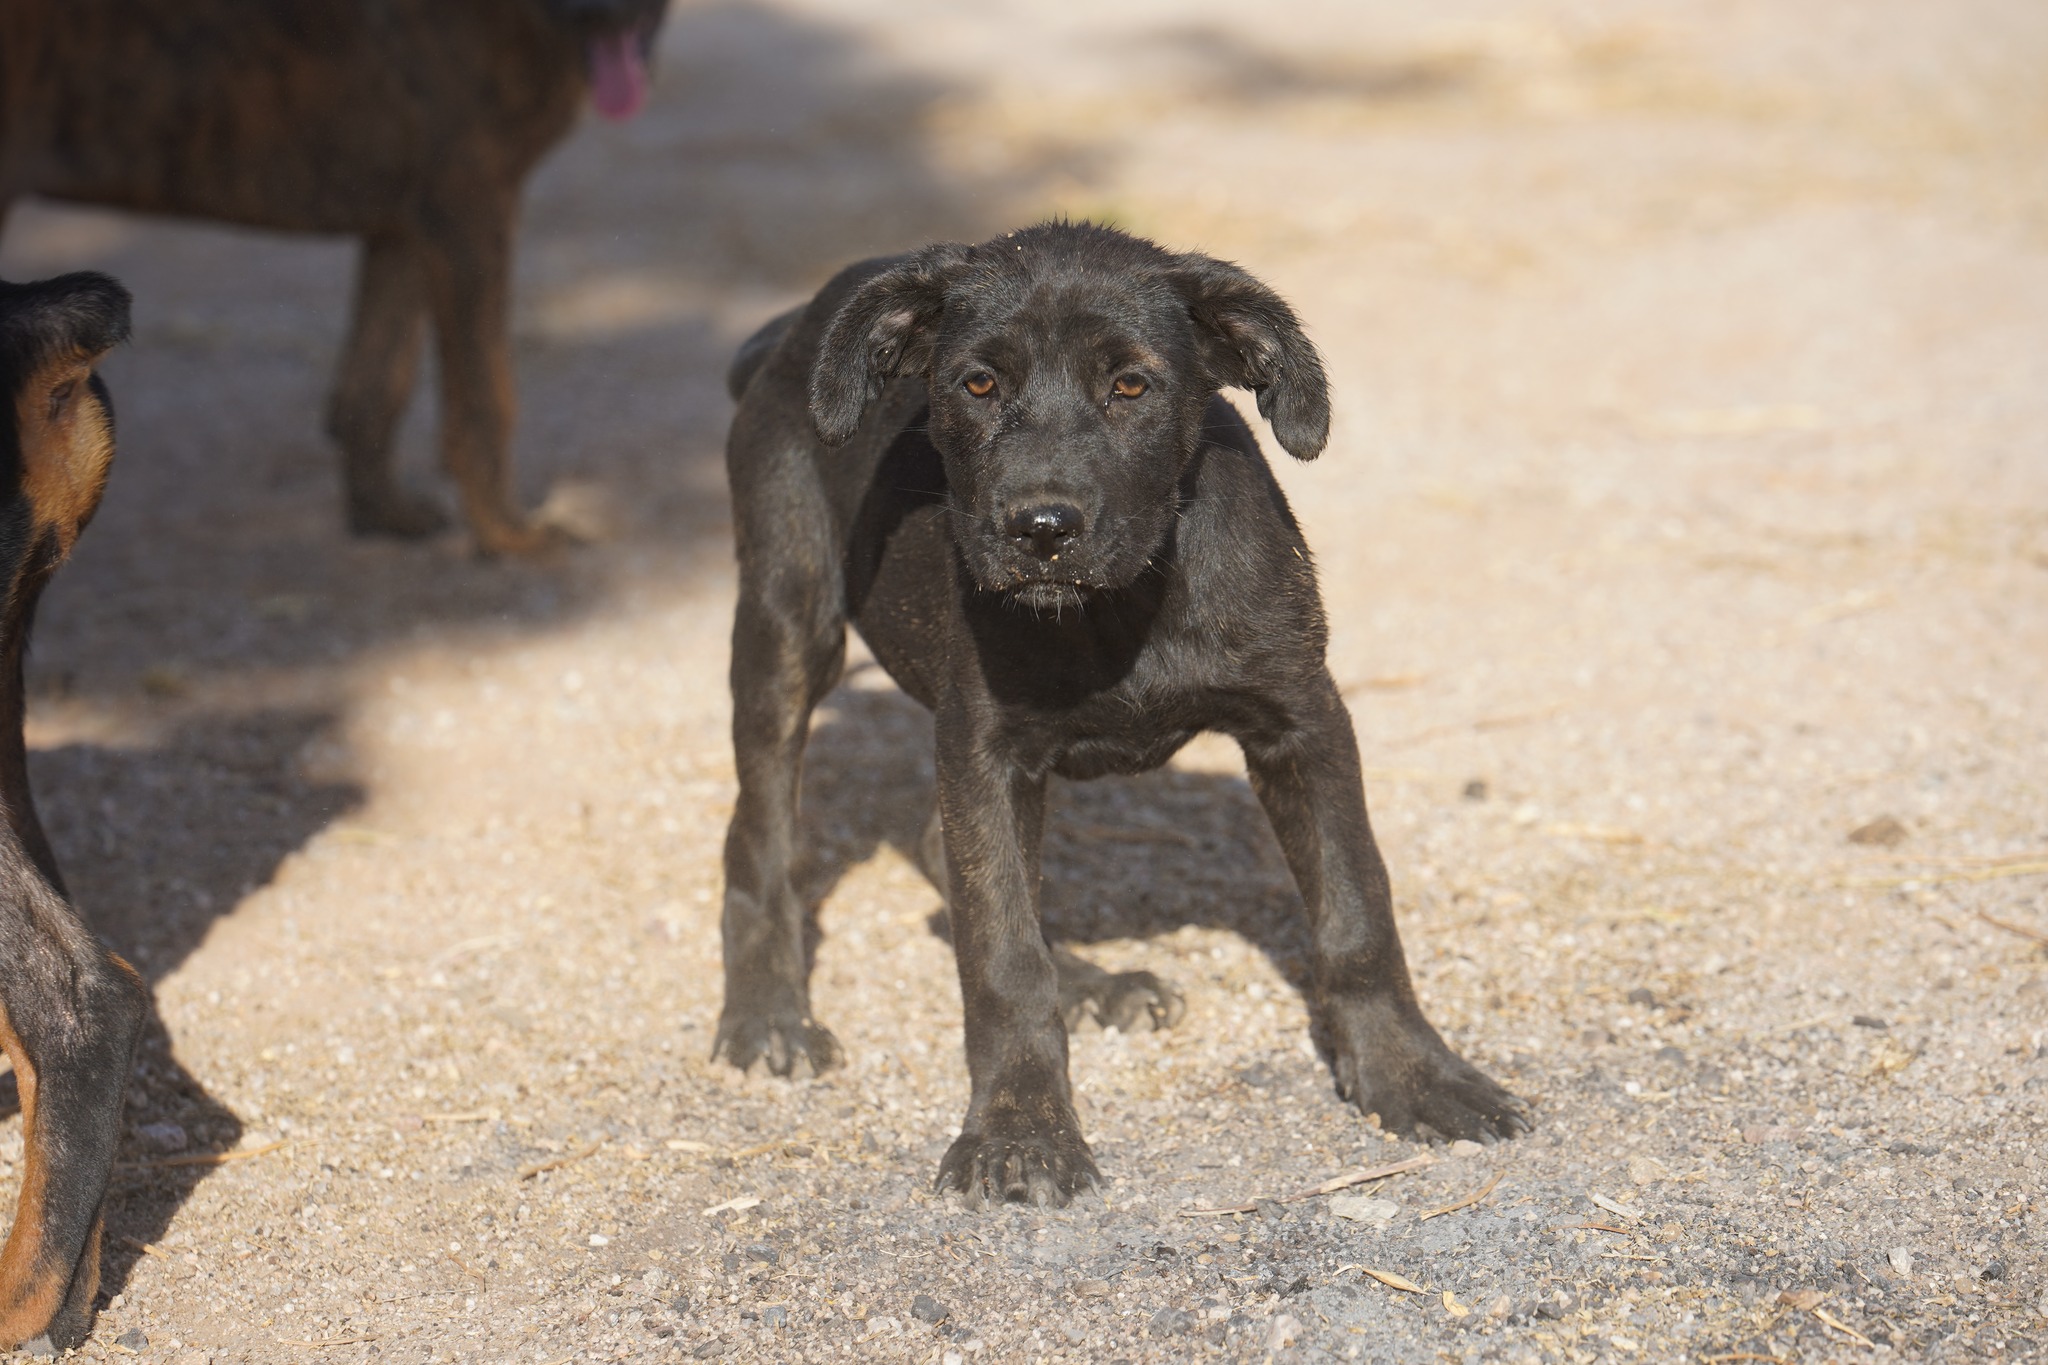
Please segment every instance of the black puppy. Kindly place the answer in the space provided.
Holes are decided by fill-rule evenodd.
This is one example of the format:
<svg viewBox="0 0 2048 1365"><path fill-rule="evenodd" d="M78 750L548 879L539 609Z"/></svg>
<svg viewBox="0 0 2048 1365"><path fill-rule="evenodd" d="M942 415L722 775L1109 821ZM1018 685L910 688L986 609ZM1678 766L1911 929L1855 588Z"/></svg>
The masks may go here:
<svg viewBox="0 0 2048 1365"><path fill-rule="evenodd" d="M1327 440L1328 398L1321 362L1285 302L1238 267L1094 226L1053 223L972 247L949 243L848 268L804 308L773 321L741 348L728 382L739 401L728 448L741 579L731 667L739 793L725 851L725 1001L714 1054L781 1073L832 1066L839 1044L809 1013L803 911L790 882L802 755L811 711L838 679L849 618L895 681L935 713L941 870L963 994L972 1098L938 1177L970 1198L1062 1204L1098 1175L1071 1104L1061 986L1128 1020L1136 997L1169 1023L1178 1003L1145 974L1116 979L1049 950L1036 902L1046 779L1151 770L1205 729L1236 737L1304 898L1312 933L1311 1002L1343 1095L1392 1129L1468 1138L1510 1137L1528 1125L1511 1096L1448 1049L1418 1007L1399 944L1384 867L1369 826L1351 720L1324 663L1326 623L1305 544L1251 432L1217 390L1248 387L1289 453L1312 459Z"/></svg>
<svg viewBox="0 0 2048 1365"><path fill-rule="evenodd" d="M15 1220L0 1259L0 1350L40 1338L54 1347L76 1346L87 1334L99 1279L102 1204L119 1133L132 1052L147 1009L146 989L130 967L101 947L65 900L64 884L36 815L25 764L23 661L36 600L97 506L113 453L112 410L93 366L128 330L129 298L120 285L100 274L77 274L28 285L0 284L0 379L9 405L0 418L0 1047L11 1061L22 1116L25 1157Z"/></svg>

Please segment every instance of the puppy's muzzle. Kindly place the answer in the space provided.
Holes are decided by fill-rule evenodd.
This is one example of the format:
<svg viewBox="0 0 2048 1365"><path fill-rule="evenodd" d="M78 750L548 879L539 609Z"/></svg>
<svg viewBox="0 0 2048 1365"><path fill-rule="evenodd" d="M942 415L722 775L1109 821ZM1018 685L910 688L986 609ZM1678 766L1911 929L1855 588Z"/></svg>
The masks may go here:
<svg viewBox="0 0 2048 1365"><path fill-rule="evenodd" d="M1052 562L1084 531L1084 515L1079 509L1067 504L1053 503L1011 510L1004 522L1005 533L1017 548L1043 561Z"/></svg>

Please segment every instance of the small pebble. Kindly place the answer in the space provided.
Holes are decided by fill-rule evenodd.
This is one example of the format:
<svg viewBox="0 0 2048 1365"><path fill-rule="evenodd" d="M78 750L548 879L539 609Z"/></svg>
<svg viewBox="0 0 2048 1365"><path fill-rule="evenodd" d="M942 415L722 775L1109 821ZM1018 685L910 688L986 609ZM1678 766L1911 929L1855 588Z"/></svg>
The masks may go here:
<svg viewBox="0 0 2048 1365"><path fill-rule="evenodd" d="M1196 1326L1196 1317L1184 1309L1169 1307L1158 1310L1152 1317L1150 1325L1153 1335L1160 1336L1184 1334L1193 1331Z"/></svg>
<svg viewBox="0 0 2048 1365"><path fill-rule="evenodd" d="M785 1304L772 1304L761 1308L761 1321L763 1326L774 1329L786 1328L789 1323L789 1310Z"/></svg>
<svg viewBox="0 0 2048 1365"><path fill-rule="evenodd" d="M1893 1269L1902 1276L1911 1277L1914 1259L1910 1250L1904 1247L1892 1248L1888 1255L1888 1260Z"/></svg>
<svg viewBox="0 0 2048 1365"><path fill-rule="evenodd" d="M1864 845L1871 845L1889 848L1897 846L1908 837L1909 831L1900 821L1888 814L1851 830L1847 836L1849 842Z"/></svg>
<svg viewBox="0 0 2048 1365"><path fill-rule="evenodd" d="M161 1121L141 1126L136 1131L138 1137L154 1151L172 1153L182 1151L189 1146L189 1137L182 1125L169 1121Z"/></svg>
<svg viewBox="0 0 2048 1365"><path fill-rule="evenodd" d="M1072 1286L1072 1292L1077 1298L1108 1298L1112 1291L1109 1281L1102 1279L1085 1279L1077 1282Z"/></svg>
<svg viewBox="0 0 2048 1365"><path fill-rule="evenodd" d="M1464 784L1461 795L1464 800L1474 802L1481 802L1487 799L1489 792L1488 784L1484 779L1474 778L1469 780Z"/></svg>
<svg viewBox="0 0 2048 1365"><path fill-rule="evenodd" d="M52 1343L46 1334L20 1344L19 1349L22 1354L38 1358L54 1358L57 1353Z"/></svg>
<svg viewBox="0 0 2048 1365"><path fill-rule="evenodd" d="M910 1307L910 1314L920 1321L935 1325L947 1319L950 1315L950 1310L938 1300L927 1294L919 1293L913 1297Z"/></svg>
<svg viewBox="0 0 2048 1365"><path fill-rule="evenodd" d="M146 1349L149 1344L146 1334L139 1328L131 1328L116 1337L116 1344L129 1351L140 1352Z"/></svg>
<svg viewBox="0 0 2048 1365"><path fill-rule="evenodd" d="M1460 1139L1451 1144L1449 1150L1451 1155L1460 1157L1473 1156L1483 1154L1485 1148L1478 1142L1466 1139Z"/></svg>
<svg viewBox="0 0 2048 1365"><path fill-rule="evenodd" d="M1266 1341L1266 1349L1273 1352L1285 1350L1299 1338L1302 1328L1301 1321L1292 1314L1283 1312L1275 1315L1269 1323Z"/></svg>
<svg viewBox="0 0 2048 1365"><path fill-rule="evenodd" d="M775 1266L779 1260L779 1253L776 1247L769 1243L759 1242L749 1245L746 1249L747 1257L757 1262Z"/></svg>
<svg viewBox="0 0 2048 1365"><path fill-rule="evenodd" d="M1330 1199L1328 1209L1333 1217L1385 1226L1399 1213L1400 1205L1392 1200L1363 1195L1339 1195Z"/></svg>

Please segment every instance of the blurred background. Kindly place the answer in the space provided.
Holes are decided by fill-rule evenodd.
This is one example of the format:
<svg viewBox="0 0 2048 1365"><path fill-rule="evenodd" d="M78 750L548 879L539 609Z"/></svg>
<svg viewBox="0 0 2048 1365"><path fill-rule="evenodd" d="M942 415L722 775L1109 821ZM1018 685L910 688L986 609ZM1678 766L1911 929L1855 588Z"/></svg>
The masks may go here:
<svg viewBox="0 0 2048 1365"><path fill-rule="evenodd" d="M1829 1214L1845 1247L1811 1276L1844 1283L1874 1200L1970 1277L1985 1263L1949 1181L2038 1190L2041 1087L2048 781L2048 9L2029 0L1451 0L1133 1L676 3L661 37L653 104L624 126L587 120L530 181L518 256L515 332L521 491L591 539L558 564L479 563L459 535L419 546L349 540L319 417L347 312L352 246L24 202L7 222L0 276L107 269L135 291L135 340L106 364L121 423L112 491L40 614L29 738L44 814L82 907L157 982L168 1032L139 1122L185 1123L193 1145L300 1134L296 1155L200 1186L178 1227L232 1229L307 1199L343 1210L391 1203L374 1170L430 1171L392 1218L431 1238L480 1216L434 1192L594 1132L655 1152L675 1206L727 1197L722 1175L660 1143L871 1129L900 1173L925 1171L965 1100L950 959L928 924L938 903L898 852L922 824L930 770L923 715L859 662L820 720L807 799L822 928L817 1011L851 1046L858 1120L823 1092L730 1081L703 1062L717 1005L717 857L731 794L723 668L733 582L722 451L732 346L853 259L1068 214L1237 260L1292 300L1331 365L1338 426L1321 461L1280 471L1319 558L1372 796L1426 1002L1459 1045L1543 1105L1619 1133L1638 1120L1621 1083L1686 1097L1640 1132L1671 1169L1698 1164L1701 1133L1845 1130L1851 1116L1975 1137L1938 1181L1887 1175ZM1086 1121L1108 1168L1170 1167L1229 1125L1170 1136L1174 1092L1280 1067L1333 1161L1360 1142L1303 1050L1293 892L1229 746L1200 741L1162 778L1066 791L1049 841L1051 927L1110 965L1152 965L1191 989L1182 1034L1075 1051ZM280 1257L208 1306L136 1271L135 1305L194 1340L272 1302L327 1293ZM597 1162L551 1215L572 1232L640 1229ZM408 478L435 488L427 385L406 424ZM404 1258L343 1236L329 1285ZM488 1126L422 1122L489 1110Z"/></svg>

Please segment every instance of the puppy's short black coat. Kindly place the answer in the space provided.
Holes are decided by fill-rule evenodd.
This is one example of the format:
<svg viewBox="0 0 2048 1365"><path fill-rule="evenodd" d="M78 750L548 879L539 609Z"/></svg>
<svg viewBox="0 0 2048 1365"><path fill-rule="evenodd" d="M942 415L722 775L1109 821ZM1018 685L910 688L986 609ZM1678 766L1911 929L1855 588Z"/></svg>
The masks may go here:
<svg viewBox="0 0 2048 1365"><path fill-rule="evenodd" d="M1235 736L1302 892L1312 932L1311 1001L1343 1095L1396 1130L1475 1138L1510 1136L1528 1127L1511 1096L1448 1049L1418 1008L1392 917L1387 876L1369 826L1352 723L1324 663L1326 624L1307 548L1250 430L1217 391L1248 387L1289 453L1312 459L1328 437L1328 390L1319 357L1283 300L1237 267L1090 225L1050 224L970 247L949 243L844 270L807 307L772 321L742 347L728 381L739 402L727 450L741 575L731 668L739 794L726 845L725 1001L714 1051L742 1068L761 1060L778 1073L832 1066L840 1047L809 1012L803 908L791 886L801 760L811 711L839 677L849 619L900 686L935 713L939 811L926 846L946 896L963 995L972 1097L939 1177L971 1198L1061 1203L1098 1175L1070 1101L1065 1020L1084 997L1108 1018L1171 1023L1179 1001L1147 973L1115 978L1048 949L1036 904L1046 777L1084 778L1156 768L1203 729Z"/></svg>

